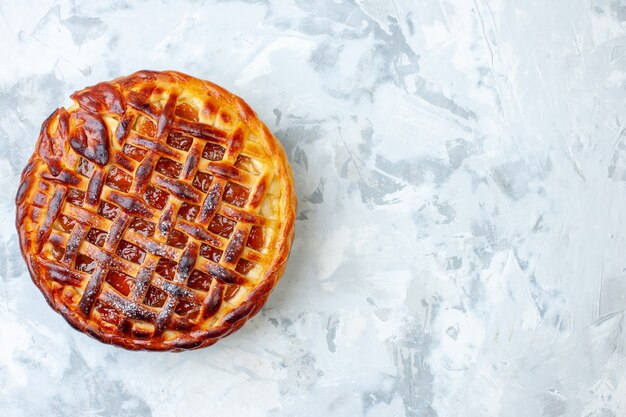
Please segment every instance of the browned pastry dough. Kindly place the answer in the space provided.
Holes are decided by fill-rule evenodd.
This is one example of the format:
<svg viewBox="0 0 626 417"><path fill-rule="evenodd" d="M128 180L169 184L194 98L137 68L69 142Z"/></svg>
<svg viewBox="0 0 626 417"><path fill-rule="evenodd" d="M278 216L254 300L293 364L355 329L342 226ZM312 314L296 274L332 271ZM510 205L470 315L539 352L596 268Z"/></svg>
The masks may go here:
<svg viewBox="0 0 626 417"><path fill-rule="evenodd" d="M17 196L17 225L21 249L32 278L50 305L74 327L102 341L129 349L178 350L204 347L237 330L262 307L285 268L293 237L296 202L291 169L279 142L242 99L209 82L176 72L142 71L73 93L73 106L56 110L43 124L36 148L23 172Z"/></svg>

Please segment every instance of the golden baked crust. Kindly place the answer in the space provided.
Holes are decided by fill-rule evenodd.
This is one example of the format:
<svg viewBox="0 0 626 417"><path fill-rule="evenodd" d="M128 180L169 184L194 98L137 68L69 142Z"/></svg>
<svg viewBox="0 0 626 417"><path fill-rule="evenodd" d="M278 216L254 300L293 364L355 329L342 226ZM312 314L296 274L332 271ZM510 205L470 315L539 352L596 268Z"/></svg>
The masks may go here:
<svg viewBox="0 0 626 417"><path fill-rule="evenodd" d="M262 307L284 270L293 238L296 202L291 169L280 144L242 99L211 83L176 72L142 71L75 92L72 107L57 109L43 124L36 148L23 172L17 196L17 226L21 249L33 280L54 310L58 311L72 326L104 342L130 349L179 350L204 347L237 330Z"/></svg>

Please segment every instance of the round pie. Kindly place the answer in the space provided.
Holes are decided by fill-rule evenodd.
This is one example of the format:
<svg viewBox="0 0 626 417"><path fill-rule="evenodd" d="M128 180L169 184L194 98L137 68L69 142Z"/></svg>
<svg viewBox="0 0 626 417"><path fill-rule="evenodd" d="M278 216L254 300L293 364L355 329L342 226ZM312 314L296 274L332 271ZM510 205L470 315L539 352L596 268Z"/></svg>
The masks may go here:
<svg viewBox="0 0 626 417"><path fill-rule="evenodd" d="M143 71L74 92L72 106L55 110L44 122L34 152L23 171L17 197L17 226L21 250L33 280L51 306L74 327L102 341L129 349L162 350L183 350L207 346L238 329L262 307L285 268L293 237L296 201L291 169L279 142L243 100L212 83L177 72Z"/></svg>

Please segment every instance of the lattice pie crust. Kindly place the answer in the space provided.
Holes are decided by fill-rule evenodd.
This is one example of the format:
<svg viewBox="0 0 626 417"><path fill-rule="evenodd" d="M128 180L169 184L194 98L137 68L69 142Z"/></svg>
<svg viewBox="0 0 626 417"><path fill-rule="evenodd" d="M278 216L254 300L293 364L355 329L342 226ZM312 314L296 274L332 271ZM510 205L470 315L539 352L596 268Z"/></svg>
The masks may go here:
<svg viewBox="0 0 626 417"><path fill-rule="evenodd" d="M244 101L214 84L179 73L143 71L73 93L73 106L58 109L43 123L36 149L23 172L17 198L17 224L21 248L32 278L50 305L75 327L102 341L130 349L179 350L207 346L238 329L260 309L283 272L292 242L296 202L291 169L280 144Z"/></svg>

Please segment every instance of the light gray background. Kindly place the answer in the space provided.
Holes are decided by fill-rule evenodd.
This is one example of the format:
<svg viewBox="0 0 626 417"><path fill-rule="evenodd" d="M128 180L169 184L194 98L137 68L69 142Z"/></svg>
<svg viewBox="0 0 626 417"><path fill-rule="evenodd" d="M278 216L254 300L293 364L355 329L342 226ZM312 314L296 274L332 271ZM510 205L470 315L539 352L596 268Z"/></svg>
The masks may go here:
<svg viewBox="0 0 626 417"><path fill-rule="evenodd" d="M626 340L623 332L626 285L626 6L618 1L355 0L211 2L127 1L1 1L0 18L0 412L1 416L487 416L609 417L626 415ZM294 169L299 202L296 236L288 269L264 310L239 332L211 348L184 354L134 353L103 345L73 330L49 309L29 278L19 253L14 225L14 198L19 174L37 139L40 123L77 88L145 68L180 70L218 83L245 98L282 142Z"/></svg>

